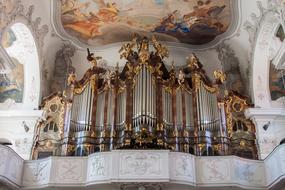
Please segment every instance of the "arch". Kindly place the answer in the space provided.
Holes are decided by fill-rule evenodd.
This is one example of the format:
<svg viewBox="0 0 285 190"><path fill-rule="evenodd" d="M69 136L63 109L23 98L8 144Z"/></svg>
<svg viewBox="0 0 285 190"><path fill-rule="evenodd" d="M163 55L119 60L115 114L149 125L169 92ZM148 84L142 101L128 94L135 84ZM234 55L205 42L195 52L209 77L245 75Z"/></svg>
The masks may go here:
<svg viewBox="0 0 285 190"><path fill-rule="evenodd" d="M270 41L267 39L273 39L280 25L281 21L277 14L272 11L268 11L263 17L261 21L259 29L256 36L256 40L253 53L252 60L252 92L253 100L255 105L264 108L270 108L275 106L271 99L269 87L269 80L270 56Z"/></svg>
<svg viewBox="0 0 285 190"><path fill-rule="evenodd" d="M38 105L40 94L40 68L38 50L35 40L31 31L28 26L21 22L17 22L10 25L3 33L1 40L1 47L5 50L7 54L14 63L16 59L23 67L23 94L22 101L17 100L11 107L5 109L34 109L38 107Z"/></svg>

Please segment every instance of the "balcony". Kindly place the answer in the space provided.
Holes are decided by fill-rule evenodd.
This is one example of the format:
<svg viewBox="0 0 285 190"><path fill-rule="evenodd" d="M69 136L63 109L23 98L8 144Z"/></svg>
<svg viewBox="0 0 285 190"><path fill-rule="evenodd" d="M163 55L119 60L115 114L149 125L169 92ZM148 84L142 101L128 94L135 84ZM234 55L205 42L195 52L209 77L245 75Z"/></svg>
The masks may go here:
<svg viewBox="0 0 285 190"><path fill-rule="evenodd" d="M127 187L135 184L137 185L154 184L168 188L173 187L175 190L179 186L190 189L196 187L223 187L226 189L230 187L253 189L269 189L281 185L281 181L285 178L285 145L281 145L274 150L264 161L249 160L233 156L205 157L198 157L183 153L171 152L167 150L119 150L108 152L95 153L87 157L51 157L44 159L29 161L24 160L8 147L0 146L1 157L0 158L0 184L3 183L13 188L26 189L36 189L53 187L57 189L62 187L93 188L120 189L117 187Z"/></svg>

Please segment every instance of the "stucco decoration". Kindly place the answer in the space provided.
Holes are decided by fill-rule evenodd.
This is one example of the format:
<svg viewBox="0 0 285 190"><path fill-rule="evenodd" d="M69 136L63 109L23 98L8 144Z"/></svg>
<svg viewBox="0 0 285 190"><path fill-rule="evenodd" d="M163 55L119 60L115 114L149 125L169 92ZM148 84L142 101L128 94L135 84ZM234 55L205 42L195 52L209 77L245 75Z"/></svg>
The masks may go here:
<svg viewBox="0 0 285 190"><path fill-rule="evenodd" d="M127 184L127 183L125 184L121 184L120 186L120 190L132 190L136 189L141 190L161 190L163 189L163 185L158 183L154 184L150 183L133 183Z"/></svg>
<svg viewBox="0 0 285 190"><path fill-rule="evenodd" d="M40 94L40 74L41 58L43 54L44 39L49 30L47 25L41 25L41 17L36 17L35 19L34 12L35 6L33 5L26 7L23 5L21 0L11 0L7 1L1 1L0 4L0 38L3 42L4 35L9 29L16 25L19 26L21 25L22 28L26 27L25 31L30 31L19 34L23 37L28 33L31 35L35 43L36 50L39 55L37 59L38 61L32 60L34 61L28 60L29 64L35 63L31 68L33 69L31 70L24 69L25 75L24 95L23 104L15 105L11 106L11 109L16 109L21 107L36 109L38 105ZM29 59L26 57L21 55L17 55ZM36 87L31 89L31 86Z"/></svg>
<svg viewBox="0 0 285 190"><path fill-rule="evenodd" d="M249 40L251 43L251 49L253 50L250 54L250 59L252 62L250 69L252 76L252 88L254 104L261 107L268 107L272 106L269 88L269 72L270 56L271 54L270 49L270 45L271 41L267 39L273 39L280 25L285 22L284 16L284 12L285 8L283 0L268 0L267 7L263 5L259 0L257 3L260 13L258 17L254 12L251 16L251 21L245 22L244 27L248 31L249 35Z"/></svg>
<svg viewBox="0 0 285 190"><path fill-rule="evenodd" d="M23 185L25 186L29 186L27 185L33 186L42 185L48 183L49 179L50 165L50 160L44 160L46 161L38 162L29 162L29 161L24 165L23 176Z"/></svg>
<svg viewBox="0 0 285 190"><path fill-rule="evenodd" d="M73 57L74 53L75 53L76 49L73 45L68 44L64 44L62 48L56 53L55 64L52 82L51 87L51 92L56 92L65 90L65 87L67 83L67 79L69 75L70 74L75 72L75 68L72 66L72 62L71 57Z"/></svg>
<svg viewBox="0 0 285 190"><path fill-rule="evenodd" d="M161 174L160 163L160 159L161 161L160 155L155 153L151 154L141 153L136 153L131 155L127 154L122 154L121 157L121 166L120 175L125 176L149 176L156 176Z"/></svg>
<svg viewBox="0 0 285 190"><path fill-rule="evenodd" d="M41 22L41 18L39 17L35 17L37 18L33 19L33 15L35 7L33 5L29 6L28 10L26 10L21 2L21 0L13 0L9 1L4 1L0 2L0 13L1 17L0 22L0 38L2 38L3 33L10 25L18 20L26 20L26 23L29 27L34 37L38 43L38 44L41 48L44 44L44 38L46 34L47 34L49 30L47 25L44 25L40 26Z"/></svg>
<svg viewBox="0 0 285 190"><path fill-rule="evenodd" d="M240 68L240 63L238 58L235 54L234 50L229 45L224 42L220 43L216 48L217 53L218 51L218 57L221 62L221 64L223 68L223 72L225 72L227 76L226 85L227 89L231 89L236 91L242 94L247 94L247 89L245 84L246 84L242 78Z"/></svg>

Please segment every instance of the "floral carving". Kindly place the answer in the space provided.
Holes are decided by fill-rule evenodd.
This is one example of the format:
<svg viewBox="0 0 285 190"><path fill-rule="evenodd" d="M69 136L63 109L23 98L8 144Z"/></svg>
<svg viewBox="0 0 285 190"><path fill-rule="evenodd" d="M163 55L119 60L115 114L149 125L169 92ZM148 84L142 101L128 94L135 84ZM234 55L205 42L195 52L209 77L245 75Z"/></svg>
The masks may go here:
<svg viewBox="0 0 285 190"><path fill-rule="evenodd" d="M69 160L65 159L58 162L57 175L57 180L60 182L71 182L75 183L83 180L83 171L82 167L84 159L83 161L82 159L80 160L71 159Z"/></svg>
<svg viewBox="0 0 285 190"><path fill-rule="evenodd" d="M207 159L207 161L202 163L201 164L201 165L203 169L203 177L205 181L223 181L228 180L230 175L229 172L229 166L225 160L219 159Z"/></svg>
<svg viewBox="0 0 285 190"><path fill-rule="evenodd" d="M26 167L24 175L26 181L33 182L35 183L44 181L48 179L48 168L49 164L47 160L46 162L38 162L34 164L27 164Z"/></svg>
<svg viewBox="0 0 285 190"><path fill-rule="evenodd" d="M175 175L178 176L182 176L191 177L192 179L194 172L193 165L191 157L187 156L183 156L185 155L181 156L177 156L175 159L174 157L175 161Z"/></svg>
<svg viewBox="0 0 285 190"><path fill-rule="evenodd" d="M104 157L100 156L96 156L93 158L92 159L90 163L91 168L90 172L91 171L89 175L90 177L94 177L105 176L106 174L106 161Z"/></svg>
<svg viewBox="0 0 285 190"><path fill-rule="evenodd" d="M263 180L263 178L262 176L264 171L261 165L250 163L248 163L240 161L236 161L235 164L234 170L234 174L236 178L247 183L254 184L262 184Z"/></svg>
<svg viewBox="0 0 285 190"><path fill-rule="evenodd" d="M122 154L121 157L121 172L119 172L123 175L136 175L134 176L140 175L138 176L147 175L159 175L160 173L160 156L159 154L151 153L137 153L133 154Z"/></svg>

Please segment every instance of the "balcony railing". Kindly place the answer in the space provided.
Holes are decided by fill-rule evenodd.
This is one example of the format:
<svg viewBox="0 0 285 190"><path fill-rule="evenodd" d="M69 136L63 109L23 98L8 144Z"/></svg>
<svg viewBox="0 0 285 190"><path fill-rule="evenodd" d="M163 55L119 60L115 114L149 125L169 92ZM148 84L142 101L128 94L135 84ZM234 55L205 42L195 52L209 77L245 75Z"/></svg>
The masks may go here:
<svg viewBox="0 0 285 190"><path fill-rule="evenodd" d="M279 145L264 161L250 160L241 158L234 156L202 157L198 157L185 153L171 152L167 150L118 150L107 152L101 152L92 154L87 157L51 157L39 160L25 161L21 158L11 149L5 146L0 146L0 184L4 183L17 188L26 188L24 189L51 187L67 187L76 186L80 187L91 186L107 186L113 183L125 184L130 182L139 183L151 183L185 185L200 187L208 187L212 186L225 187L232 186L250 189L269 189L276 185L285 178L285 145Z"/></svg>

